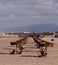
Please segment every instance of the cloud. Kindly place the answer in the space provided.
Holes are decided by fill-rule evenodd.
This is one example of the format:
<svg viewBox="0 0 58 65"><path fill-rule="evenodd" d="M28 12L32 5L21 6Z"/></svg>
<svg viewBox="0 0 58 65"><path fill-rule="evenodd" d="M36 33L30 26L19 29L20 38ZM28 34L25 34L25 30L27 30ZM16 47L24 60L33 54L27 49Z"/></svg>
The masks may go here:
<svg viewBox="0 0 58 65"><path fill-rule="evenodd" d="M14 21L17 22L17 25L19 23L20 24L21 23L22 26L23 21L26 22L26 24L30 24L32 22L33 23L34 22L35 23L37 21L37 23L41 23L41 22L44 23L44 22L46 23L48 21L48 22L52 22L53 23L53 20L54 22L56 21L54 21L55 19L58 18L58 15L57 14L58 14L58 3L55 3L55 0L0 0L0 21L3 21L4 22L8 21L12 23ZM31 21L29 22L29 21ZM45 21L47 21L45 22ZM58 19L57 19L58 20ZM18 22L17 22L18 21ZM22 22L22 23L21 22Z"/></svg>
<svg viewBox="0 0 58 65"><path fill-rule="evenodd" d="M58 0L52 0L55 2L53 3L58 3Z"/></svg>

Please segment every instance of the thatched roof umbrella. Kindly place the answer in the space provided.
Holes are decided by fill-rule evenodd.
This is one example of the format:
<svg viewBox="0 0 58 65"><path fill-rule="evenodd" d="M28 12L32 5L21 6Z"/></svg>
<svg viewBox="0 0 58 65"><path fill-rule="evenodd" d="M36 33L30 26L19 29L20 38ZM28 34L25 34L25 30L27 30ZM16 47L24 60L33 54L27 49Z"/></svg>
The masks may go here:
<svg viewBox="0 0 58 65"><path fill-rule="evenodd" d="M38 37L33 36L34 41L36 42L39 47L39 48L44 47L46 48L47 51L47 47L53 47L54 44L50 42L43 40L42 40Z"/></svg>

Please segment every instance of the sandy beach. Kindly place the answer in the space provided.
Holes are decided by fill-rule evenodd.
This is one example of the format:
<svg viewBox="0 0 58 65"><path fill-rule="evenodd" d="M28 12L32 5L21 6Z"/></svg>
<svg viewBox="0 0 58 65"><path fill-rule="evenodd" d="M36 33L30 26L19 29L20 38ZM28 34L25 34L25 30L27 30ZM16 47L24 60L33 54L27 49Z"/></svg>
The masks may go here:
<svg viewBox="0 0 58 65"><path fill-rule="evenodd" d="M40 57L39 59L38 54L39 48L38 50L35 46L34 40L32 38L28 38L27 44L25 45L23 50L22 54L17 54L11 55L10 52L12 49L13 48L10 44L11 41L15 41L19 39L18 38L17 36L12 36L14 37L4 37L0 38L0 65L58 65L58 38L52 38L54 39L53 44L54 42L54 47L48 47L48 52L46 53L48 53L47 57ZM51 37L49 36L47 37L46 35L43 39L48 41L51 42Z"/></svg>

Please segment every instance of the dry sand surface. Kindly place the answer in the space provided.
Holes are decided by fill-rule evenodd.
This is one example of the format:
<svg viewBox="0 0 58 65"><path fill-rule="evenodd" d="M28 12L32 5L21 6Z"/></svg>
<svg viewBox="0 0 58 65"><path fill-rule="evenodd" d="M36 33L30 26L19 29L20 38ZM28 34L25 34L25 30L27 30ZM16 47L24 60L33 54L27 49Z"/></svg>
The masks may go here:
<svg viewBox="0 0 58 65"><path fill-rule="evenodd" d="M54 47L49 47L48 49L48 53L47 57L43 57L39 58L38 55L38 53L39 49L36 49L35 44L32 38L28 38L27 44L24 46L25 48L23 51L23 53L19 55L20 54L9 55L11 54L9 54L12 48L10 44L10 41L15 41L19 38L15 37L7 37L3 38L4 37L0 38L0 65L58 65L58 38L54 38L53 44L54 42ZM50 36L46 37L48 36L44 37L43 39L51 42L51 37Z"/></svg>

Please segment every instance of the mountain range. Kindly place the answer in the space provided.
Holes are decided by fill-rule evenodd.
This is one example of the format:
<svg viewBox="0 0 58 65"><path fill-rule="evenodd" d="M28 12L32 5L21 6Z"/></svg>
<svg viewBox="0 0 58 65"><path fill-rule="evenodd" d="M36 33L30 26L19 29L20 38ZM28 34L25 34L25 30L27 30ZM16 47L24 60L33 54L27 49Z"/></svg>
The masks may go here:
<svg viewBox="0 0 58 65"><path fill-rule="evenodd" d="M54 32L58 31L58 25L51 23L47 23L49 24L39 24L35 25L23 26L19 27L9 28L4 31L9 32Z"/></svg>

